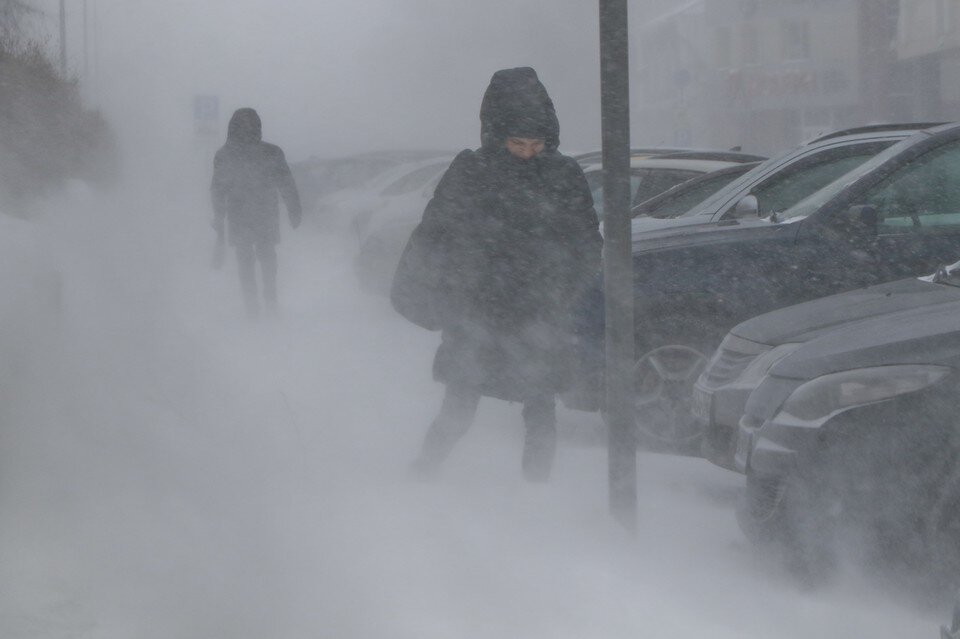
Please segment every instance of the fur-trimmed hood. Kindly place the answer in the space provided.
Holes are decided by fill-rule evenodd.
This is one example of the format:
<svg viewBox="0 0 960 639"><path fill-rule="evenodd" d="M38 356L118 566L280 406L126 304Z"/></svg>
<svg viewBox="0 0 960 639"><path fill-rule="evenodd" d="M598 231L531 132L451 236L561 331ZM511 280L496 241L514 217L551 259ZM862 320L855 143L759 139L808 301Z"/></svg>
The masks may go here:
<svg viewBox="0 0 960 639"><path fill-rule="evenodd" d="M544 86L539 80L535 71L530 66L499 70L494 74L485 92L480 109L481 131L481 145L486 148L501 147L508 136L544 139L548 150L556 150L559 145L559 125L554 106Z"/></svg>

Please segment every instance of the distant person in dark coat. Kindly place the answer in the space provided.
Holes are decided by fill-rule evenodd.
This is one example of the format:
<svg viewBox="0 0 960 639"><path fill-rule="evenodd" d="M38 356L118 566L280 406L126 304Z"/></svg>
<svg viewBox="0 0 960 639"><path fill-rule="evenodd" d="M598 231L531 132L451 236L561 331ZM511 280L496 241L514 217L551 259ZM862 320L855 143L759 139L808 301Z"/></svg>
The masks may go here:
<svg viewBox="0 0 960 639"><path fill-rule="evenodd" d="M277 303L277 259L276 246L280 241L278 192L283 199L292 228L297 228L303 216L298 191L283 152L279 147L262 141L261 119L253 108L241 108L234 113L228 125L227 141L215 154L211 194L215 217L213 225L222 244L225 232L230 245L235 247L242 291L248 315L256 318L260 309L255 266L259 260L264 301L269 311L275 311Z"/></svg>
<svg viewBox="0 0 960 639"><path fill-rule="evenodd" d="M578 162L558 152L559 125L551 99L532 68L514 68L496 72L486 90L480 110L482 148L460 152L443 177L425 211L417 234L444 256L442 341L434 360L434 378L447 386L440 412L428 430L413 470L423 476L432 476L473 421L481 396L523 402L522 414L526 431L521 468L529 481L546 481L551 473L556 447L555 396L568 385L567 358L571 343L571 307L595 278L599 269L602 241L590 191Z"/></svg>

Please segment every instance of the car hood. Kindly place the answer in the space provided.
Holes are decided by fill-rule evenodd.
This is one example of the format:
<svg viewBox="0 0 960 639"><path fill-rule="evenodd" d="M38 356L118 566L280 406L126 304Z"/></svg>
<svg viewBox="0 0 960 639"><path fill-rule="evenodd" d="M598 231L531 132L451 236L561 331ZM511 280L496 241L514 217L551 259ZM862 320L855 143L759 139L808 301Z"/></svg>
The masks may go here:
<svg viewBox="0 0 960 639"><path fill-rule="evenodd" d="M635 230L632 237L632 250L634 255L684 247L745 241L758 237L784 237L796 234L800 226L797 222L787 223L771 223L768 219L748 218L749 219L706 223L690 222L682 224L672 224L668 227ZM679 218L664 221L677 222Z"/></svg>
<svg viewBox="0 0 960 639"><path fill-rule="evenodd" d="M745 321L732 329L732 334L753 342L774 346L790 342L807 342L844 325L903 311L934 305L960 301L960 288L952 286L930 283L914 277L829 296L766 313Z"/></svg>
<svg viewBox="0 0 960 639"><path fill-rule="evenodd" d="M776 364L769 372L772 376L806 380L841 371L880 366L910 364L925 364L960 365L960 302L929 306L852 323L805 343L796 351Z"/></svg>

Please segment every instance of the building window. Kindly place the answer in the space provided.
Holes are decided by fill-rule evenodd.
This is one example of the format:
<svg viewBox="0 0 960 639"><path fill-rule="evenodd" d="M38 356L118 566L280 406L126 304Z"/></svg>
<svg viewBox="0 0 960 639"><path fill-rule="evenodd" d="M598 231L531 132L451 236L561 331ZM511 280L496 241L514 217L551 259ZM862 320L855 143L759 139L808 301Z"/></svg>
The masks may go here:
<svg viewBox="0 0 960 639"><path fill-rule="evenodd" d="M759 32L754 25L749 24L742 27L742 60L744 65L758 64L760 61L760 41Z"/></svg>
<svg viewBox="0 0 960 639"><path fill-rule="evenodd" d="M809 25L808 21L796 20L789 20L781 23L781 32L783 47L783 60L807 60L810 56L810 48Z"/></svg>

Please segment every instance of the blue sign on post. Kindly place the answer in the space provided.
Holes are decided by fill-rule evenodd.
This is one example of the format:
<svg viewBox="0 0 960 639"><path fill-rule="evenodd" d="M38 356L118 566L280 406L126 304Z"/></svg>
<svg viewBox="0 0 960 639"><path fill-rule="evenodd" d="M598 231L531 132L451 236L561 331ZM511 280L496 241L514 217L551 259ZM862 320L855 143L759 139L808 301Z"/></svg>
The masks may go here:
<svg viewBox="0 0 960 639"><path fill-rule="evenodd" d="M193 107L195 128L196 134L200 136L216 136L219 132L219 97L215 95L195 95Z"/></svg>

